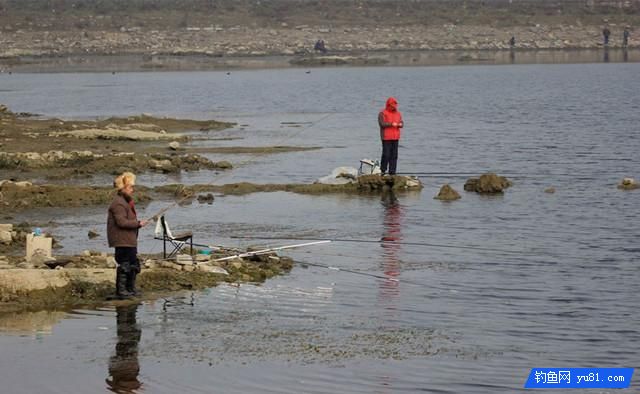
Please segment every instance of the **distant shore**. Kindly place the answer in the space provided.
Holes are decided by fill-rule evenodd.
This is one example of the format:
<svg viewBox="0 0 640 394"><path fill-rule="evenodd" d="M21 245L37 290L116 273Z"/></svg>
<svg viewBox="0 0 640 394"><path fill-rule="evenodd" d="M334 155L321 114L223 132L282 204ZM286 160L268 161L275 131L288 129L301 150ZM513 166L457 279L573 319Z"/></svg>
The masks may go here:
<svg viewBox="0 0 640 394"><path fill-rule="evenodd" d="M215 57L197 54L175 55L122 54L106 55L23 56L15 58L0 58L0 73L83 72L133 72L156 71L227 71L253 69L270 69L295 67L307 69L315 67L362 66L430 66L484 64L552 64L618 62L640 62L640 48L600 48L598 49L556 49L536 50L532 49L496 50L421 50L354 52L328 53L324 55L278 55L230 56Z"/></svg>

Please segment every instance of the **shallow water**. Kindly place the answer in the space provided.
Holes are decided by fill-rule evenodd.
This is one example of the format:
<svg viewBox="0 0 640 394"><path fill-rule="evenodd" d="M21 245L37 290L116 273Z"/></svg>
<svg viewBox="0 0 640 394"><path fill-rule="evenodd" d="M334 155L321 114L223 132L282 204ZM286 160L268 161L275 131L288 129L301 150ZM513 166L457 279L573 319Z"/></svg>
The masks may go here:
<svg viewBox="0 0 640 394"><path fill-rule="evenodd" d="M244 71L231 73L47 74L0 76L0 100L14 110L68 118L143 113L237 121L239 126L214 136L242 136L242 140L197 142L213 146L321 146L320 150L269 155L209 155L213 160L228 159L241 166L229 173L197 172L170 178L171 182L197 183L250 181L259 183L310 182L341 165L357 166L359 158L378 158L376 115L387 95L397 96L406 124L400 151L399 171L448 174L422 178L426 188L419 193L378 196L308 196L279 192L217 198L212 205L196 203L169 211L167 218L173 229L191 228L196 242L240 246L258 243L271 246L305 241L239 239L234 237L292 237L372 240L397 239L405 244L338 242L286 252L295 259L396 278L399 282L311 266L296 266L291 274L257 286L224 286L200 292L137 306L133 327L132 310L79 311L50 320L51 333L39 323L39 332L0 335L0 376L6 392L68 392L81 385L83 392L104 392L110 385L141 386L145 392L299 392L390 393L394 392L487 393L520 391L531 367L636 367L640 335L638 266L638 193L618 191L615 186L625 175L639 178L640 121L639 64L597 64L338 69ZM105 208L81 210L50 210L17 215L15 220L53 221L50 230L62 239L62 253L93 249L108 251L104 237L86 240L88 229L104 230ZM509 176L515 183L503 196L485 197L461 191L466 177L492 170ZM450 183L464 198L451 204L432 199L443 183ZM140 241L141 252L159 252L162 246L152 240L152 229L144 229ZM166 176L141 174L139 183L151 185L168 182ZM169 202L157 201L139 209L152 215ZM555 195L542 192L551 185L557 189ZM299 128L283 122L301 122Z"/></svg>

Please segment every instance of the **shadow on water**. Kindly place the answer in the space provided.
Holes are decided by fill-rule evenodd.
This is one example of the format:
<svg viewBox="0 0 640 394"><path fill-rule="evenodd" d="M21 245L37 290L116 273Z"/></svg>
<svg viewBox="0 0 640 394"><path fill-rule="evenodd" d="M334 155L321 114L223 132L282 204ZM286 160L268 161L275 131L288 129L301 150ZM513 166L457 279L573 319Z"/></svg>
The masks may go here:
<svg viewBox="0 0 640 394"><path fill-rule="evenodd" d="M131 393L135 393L142 388L142 384L138 378L140 370L140 366L138 356L138 345L141 338L141 329L137 322L136 316L139 304L130 305L116 306L117 332L117 341L114 354L110 357L108 369L109 377L105 380L110 391L118 394Z"/></svg>

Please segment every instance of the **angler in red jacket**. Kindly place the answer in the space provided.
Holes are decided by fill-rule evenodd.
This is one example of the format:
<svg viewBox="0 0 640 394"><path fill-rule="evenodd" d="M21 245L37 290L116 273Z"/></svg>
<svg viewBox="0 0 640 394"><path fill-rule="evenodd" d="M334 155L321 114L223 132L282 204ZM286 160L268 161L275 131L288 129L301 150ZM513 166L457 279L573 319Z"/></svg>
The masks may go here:
<svg viewBox="0 0 640 394"><path fill-rule="evenodd" d="M398 103L395 98L389 97L386 102L386 107L379 113L378 120L380 128L380 135L382 142L382 147L381 170L383 175L387 173L387 166L389 175L396 175L398 151L398 147L401 131L404 125L401 112L398 109Z"/></svg>

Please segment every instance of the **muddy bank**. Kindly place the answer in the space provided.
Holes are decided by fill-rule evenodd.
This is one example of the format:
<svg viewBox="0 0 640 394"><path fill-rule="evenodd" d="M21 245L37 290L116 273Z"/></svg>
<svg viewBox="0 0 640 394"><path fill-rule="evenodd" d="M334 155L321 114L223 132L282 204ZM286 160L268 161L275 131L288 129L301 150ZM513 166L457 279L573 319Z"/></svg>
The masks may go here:
<svg viewBox="0 0 640 394"><path fill-rule="evenodd" d="M10 214L14 212L27 209L47 207L77 207L97 205L103 205L106 207L112 200L115 192L113 187L64 186L58 185L35 185L28 182L17 182L4 181L0 187L0 214ZM141 204L151 200L149 193L140 187L136 194L136 201Z"/></svg>
<svg viewBox="0 0 640 394"><path fill-rule="evenodd" d="M207 193L219 193L227 195L240 195L252 193L282 191L305 194L345 193L349 194L368 193L378 193L392 190L398 192L405 190L420 190L423 186L419 181L412 177L400 176L392 176L382 177L378 175L368 175L359 177L352 183L339 185L315 184L256 184L247 182L221 185L195 185L187 186L180 184L173 184L147 188L141 185L137 186L136 201L142 205L154 199L171 197L183 199L183 203L190 203L194 200L204 203L214 200ZM76 207L102 205L107 206L113 198L114 191L112 187L98 187L67 185L56 185L52 184L40 185L29 182L23 182L1 181L0 186L0 214L8 214L12 212L45 207Z"/></svg>
<svg viewBox="0 0 640 394"><path fill-rule="evenodd" d="M145 115L89 121L46 119L32 114L11 112L6 106L0 105L0 179L11 180L89 178L97 174L115 175L127 171L138 173L152 172L177 173L184 171L213 170L227 170L233 168L232 162L224 161L212 161L201 154L270 154L321 149L317 147L276 146L253 147L241 146L217 147L201 147L196 143L184 145L185 141L213 140L208 133L232 127L234 123L185 119L159 118Z"/></svg>
<svg viewBox="0 0 640 394"><path fill-rule="evenodd" d="M214 162L198 154L173 152L169 153L150 153L116 152L107 155L94 153L90 151L73 151L69 152L57 151L50 151L44 153L32 152L14 153L0 152L0 174L9 179L42 178L50 180L91 177L96 174L105 174L116 175L126 171L137 173L153 172L168 173L178 173L184 171L196 171L204 169L215 170L225 170L230 169L234 166L228 161Z"/></svg>
<svg viewBox="0 0 640 394"><path fill-rule="evenodd" d="M20 311L51 310L59 310L77 307L95 306L105 303L107 298L113 295L115 283L115 268L103 268L114 257L87 256L58 257L58 261L67 261L65 268L51 269L23 269L15 268L19 258L12 258L6 263L8 268L0 269L0 313ZM273 254L256 256L244 259L237 258L229 261L217 262L212 261L223 254L213 254L208 259L180 265L151 257L147 258L136 285L144 292L143 299L154 299L169 292L184 290L197 290L215 286L222 282L233 283L260 283L271 277L285 273L292 269L294 263L290 258L277 256ZM72 264L85 268L66 268Z"/></svg>
<svg viewBox="0 0 640 394"><path fill-rule="evenodd" d="M349 194L368 193L378 193L386 191L420 190L423 186L417 179L405 176L396 176L364 175L359 177L351 183L337 185L316 183L310 184L257 184L245 182L221 185L195 185L187 186L180 184L165 185L154 188L155 191L172 194L178 196L196 195L203 192L213 192L228 195L241 195L262 192L273 192L282 191L305 194L345 193Z"/></svg>
<svg viewBox="0 0 640 394"><path fill-rule="evenodd" d="M75 151L82 152L90 151L94 154L108 155L117 152L151 153L160 150L167 150L167 141L186 141L189 137L182 133L219 131L233 126L233 123L210 120L199 120L164 118L147 115L132 116L124 118L113 118L93 120L68 120L43 118L37 115L25 113L14 113L4 105L0 105L0 146L3 152L13 153L20 152L30 152L43 153L63 150L67 152Z"/></svg>

